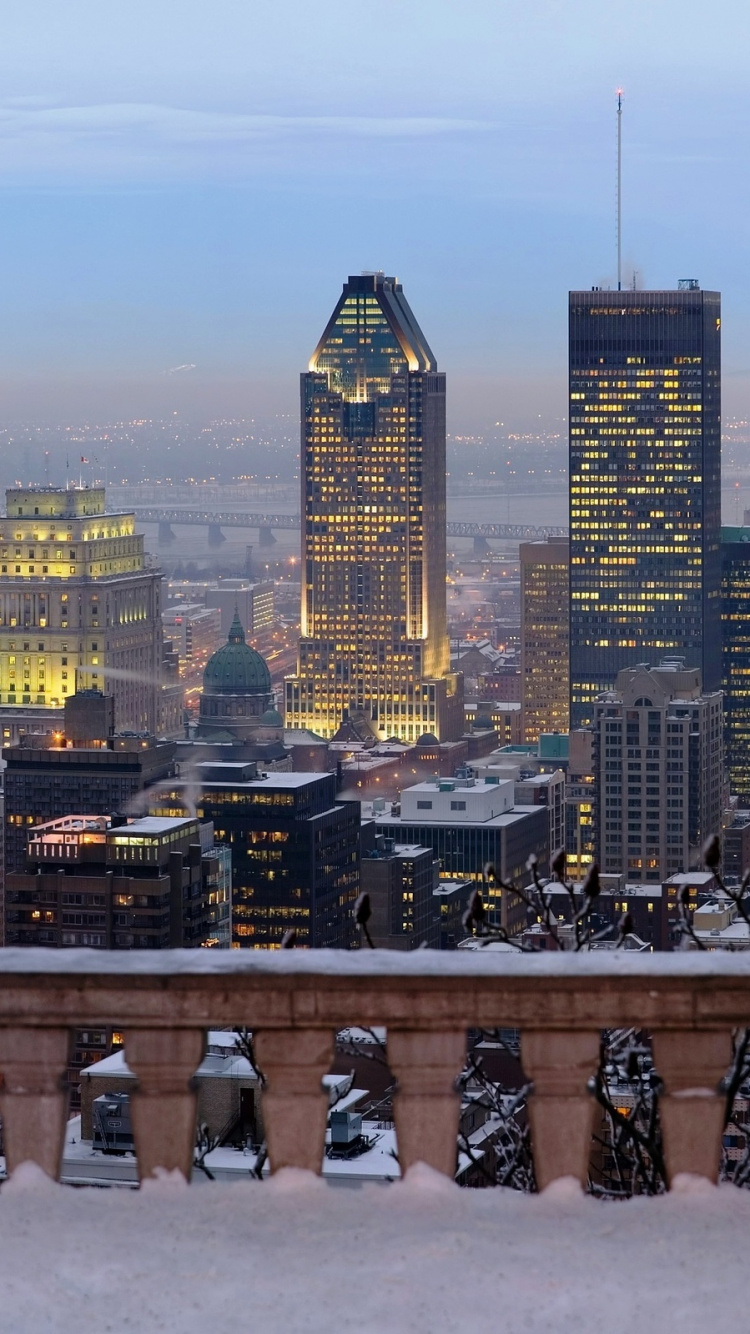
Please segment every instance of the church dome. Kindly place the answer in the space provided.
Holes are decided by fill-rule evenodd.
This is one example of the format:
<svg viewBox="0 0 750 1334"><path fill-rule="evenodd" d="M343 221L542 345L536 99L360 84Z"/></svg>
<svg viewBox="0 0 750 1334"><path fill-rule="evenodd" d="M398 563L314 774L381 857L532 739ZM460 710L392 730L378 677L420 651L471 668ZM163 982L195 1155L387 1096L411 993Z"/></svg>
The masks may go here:
<svg viewBox="0 0 750 1334"><path fill-rule="evenodd" d="M228 642L212 655L207 664L203 678L203 692L209 695L254 695L271 693L271 682L269 670L262 656L246 644L244 631L236 611L228 636Z"/></svg>
<svg viewBox="0 0 750 1334"><path fill-rule="evenodd" d="M279 727L283 727L283 719L277 710L270 706L261 716L259 720L260 724L264 726Z"/></svg>

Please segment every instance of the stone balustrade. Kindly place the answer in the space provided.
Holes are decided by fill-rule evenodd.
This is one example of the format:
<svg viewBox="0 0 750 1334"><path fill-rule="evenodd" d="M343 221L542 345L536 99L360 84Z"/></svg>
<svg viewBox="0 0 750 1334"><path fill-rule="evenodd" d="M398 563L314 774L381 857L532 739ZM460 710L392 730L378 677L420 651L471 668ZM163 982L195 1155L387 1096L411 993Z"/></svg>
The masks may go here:
<svg viewBox="0 0 750 1334"><path fill-rule="evenodd" d="M462 952L190 951L112 953L90 950L0 949L0 1102L8 1169L31 1159L53 1177L59 1174L67 1110L64 1078L72 1029L114 1023L123 1028L128 1061L137 1078L132 1115L141 1180L161 1168L191 1172L196 1113L193 1079L209 1027L242 1026L254 1031L257 1059L265 1075L264 1114L272 1170L291 1165L320 1171L328 1104L320 1080L330 1067L336 1030L354 1025L386 1027L389 1062L398 1082L394 1111L401 1169L421 1160L451 1176L455 1167L459 1104L454 1084L463 1064L468 1028L519 1028L523 1066L534 1087L529 1106L536 1175L541 1188L562 1175L586 1180L594 1107L587 1083L597 1067L601 1029L635 1027L653 1034L655 1063L664 1083L661 1118L669 1179L684 1171L716 1179L721 1145L724 1100L718 1087L731 1062L731 1030L750 1025L750 956L718 954L629 955L616 953L515 955L483 950Z"/></svg>

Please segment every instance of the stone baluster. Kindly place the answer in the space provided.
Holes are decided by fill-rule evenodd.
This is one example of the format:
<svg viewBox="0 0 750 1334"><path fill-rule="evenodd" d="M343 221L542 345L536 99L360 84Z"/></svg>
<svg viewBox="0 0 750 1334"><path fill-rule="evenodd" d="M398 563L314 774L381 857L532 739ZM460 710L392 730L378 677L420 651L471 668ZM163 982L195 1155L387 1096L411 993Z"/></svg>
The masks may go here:
<svg viewBox="0 0 750 1334"><path fill-rule="evenodd" d="M535 1030L522 1032L521 1045L522 1063L526 1076L533 1081L533 1093L528 1102L536 1182L540 1190L559 1178L574 1177L584 1186L587 1180L595 1105L588 1088L588 1080L596 1071L600 1050L600 1035L598 1031L550 1031Z"/></svg>
<svg viewBox="0 0 750 1334"><path fill-rule="evenodd" d="M271 1168L274 1172L284 1167L299 1167L321 1174L329 1099L322 1083L323 1076L330 1070L334 1049L334 1031L310 1029L297 1030L285 1029L260 1031L255 1038L255 1054L266 1081L262 1092L262 1108Z"/></svg>
<svg viewBox="0 0 750 1334"><path fill-rule="evenodd" d="M58 1179L60 1174L68 1106L67 1068L70 1046L70 1031L66 1028L38 1028L0 1027L0 1071L2 1078L0 1101L7 1169L11 1174L19 1164L26 1161L34 1162L53 1179Z"/></svg>
<svg viewBox="0 0 750 1334"><path fill-rule="evenodd" d="M466 1028L431 1032L389 1030L387 1040L388 1062L398 1082L394 1098L394 1114L399 1162L403 1174L417 1161L421 1161L453 1179L456 1169L460 1102L455 1083L465 1063L467 1039Z"/></svg>
<svg viewBox="0 0 750 1334"><path fill-rule="evenodd" d="M194 1077L205 1050L205 1034L203 1029L130 1029L125 1032L125 1056L138 1082L131 1098L131 1112L140 1181L155 1176L157 1167L169 1171L178 1169L188 1181L191 1175L196 1134L197 1100Z"/></svg>
<svg viewBox="0 0 750 1334"><path fill-rule="evenodd" d="M656 1032L653 1037L654 1065L664 1084L664 1093L659 1108L668 1181L672 1182L676 1174L687 1173L703 1176L715 1182L718 1177L726 1098L719 1092L719 1084L731 1064L732 1054L730 1031L701 1032L685 1031Z"/></svg>

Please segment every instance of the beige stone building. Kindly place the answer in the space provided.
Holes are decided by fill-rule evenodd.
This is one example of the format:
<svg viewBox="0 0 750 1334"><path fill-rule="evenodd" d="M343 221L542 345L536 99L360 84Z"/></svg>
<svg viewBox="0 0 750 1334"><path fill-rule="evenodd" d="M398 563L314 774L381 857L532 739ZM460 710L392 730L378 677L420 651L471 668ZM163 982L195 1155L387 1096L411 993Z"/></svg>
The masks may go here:
<svg viewBox="0 0 750 1334"><path fill-rule="evenodd" d="M10 489L6 493L6 517L0 517L0 720L3 744L14 744L22 732L54 729L67 698L82 690L105 690L114 697L116 731L158 732L162 658L162 638L159 572L147 566L143 536L136 533L134 513L107 513L104 487Z"/></svg>

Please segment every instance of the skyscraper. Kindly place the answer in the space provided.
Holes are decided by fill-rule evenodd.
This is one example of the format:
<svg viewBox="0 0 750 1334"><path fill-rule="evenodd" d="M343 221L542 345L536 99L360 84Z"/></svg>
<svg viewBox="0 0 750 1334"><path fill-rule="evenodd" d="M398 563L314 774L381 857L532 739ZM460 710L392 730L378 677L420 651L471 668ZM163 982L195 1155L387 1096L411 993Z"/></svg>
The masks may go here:
<svg viewBox="0 0 750 1334"><path fill-rule="evenodd" d="M700 290L695 280L682 280L675 291L571 291L569 311L570 401L571 727L581 727L592 719L592 699L612 686L620 669L676 653L701 670L705 693L714 692L721 684L720 573L720 295Z"/></svg>
<svg viewBox="0 0 750 1334"><path fill-rule="evenodd" d="M521 675L523 731L525 743L536 743L543 732L567 732L569 727L570 678L569 673L569 553L567 539L551 538L545 541L521 543L519 549L521 585Z"/></svg>
<svg viewBox="0 0 750 1334"><path fill-rule="evenodd" d="M302 599L298 673L286 683L286 723L332 737L348 714L365 715L379 736L415 740L426 731L444 740L459 736L463 726L461 680L449 671L445 584L445 380L396 280L378 273L349 278L301 381Z"/></svg>

